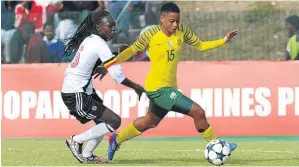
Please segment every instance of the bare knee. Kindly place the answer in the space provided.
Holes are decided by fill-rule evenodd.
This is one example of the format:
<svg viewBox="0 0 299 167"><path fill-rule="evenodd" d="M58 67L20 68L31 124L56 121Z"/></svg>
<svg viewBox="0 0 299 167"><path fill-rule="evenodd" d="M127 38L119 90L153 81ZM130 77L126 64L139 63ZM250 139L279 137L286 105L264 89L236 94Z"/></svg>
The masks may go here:
<svg viewBox="0 0 299 167"><path fill-rule="evenodd" d="M116 114L109 109L106 109L101 117L95 120L94 120L96 124L102 123L104 122L107 126L107 127L111 132L118 129L119 128L121 124L121 120L120 116Z"/></svg>
<svg viewBox="0 0 299 167"><path fill-rule="evenodd" d="M205 112L199 105L193 105L189 113L190 116L195 119L206 119Z"/></svg>
<svg viewBox="0 0 299 167"><path fill-rule="evenodd" d="M152 129L150 128L154 128L158 126L159 122L149 121L147 123L147 128Z"/></svg>
<svg viewBox="0 0 299 167"><path fill-rule="evenodd" d="M106 122L107 123L115 130L116 130L120 127L121 123L121 119L119 115L115 114L116 115L113 115L110 121Z"/></svg>

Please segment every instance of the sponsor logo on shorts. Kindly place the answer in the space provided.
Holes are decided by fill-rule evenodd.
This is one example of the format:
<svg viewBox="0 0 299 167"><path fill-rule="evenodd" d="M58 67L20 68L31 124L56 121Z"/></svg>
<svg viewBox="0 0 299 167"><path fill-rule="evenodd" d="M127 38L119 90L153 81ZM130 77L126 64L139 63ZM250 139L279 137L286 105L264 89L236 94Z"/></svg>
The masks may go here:
<svg viewBox="0 0 299 167"><path fill-rule="evenodd" d="M92 110L95 111L97 110L97 107L96 106L92 106Z"/></svg>
<svg viewBox="0 0 299 167"><path fill-rule="evenodd" d="M173 91L170 95L171 100L172 99L175 99L177 96L178 95L174 92Z"/></svg>

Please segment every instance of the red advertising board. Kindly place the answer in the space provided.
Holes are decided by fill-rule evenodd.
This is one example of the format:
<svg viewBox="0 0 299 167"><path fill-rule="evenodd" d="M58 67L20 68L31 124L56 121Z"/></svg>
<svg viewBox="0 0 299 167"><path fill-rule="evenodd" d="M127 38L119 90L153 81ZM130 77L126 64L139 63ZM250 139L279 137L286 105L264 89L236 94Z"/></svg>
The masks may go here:
<svg viewBox="0 0 299 167"><path fill-rule="evenodd" d="M204 108L209 121L217 135L222 136L258 136L281 135L299 135L299 62L268 62L245 61L241 62L180 62L178 69L178 83L181 91ZM82 125L70 116L61 99L60 93L66 64L34 64L30 65L2 65L1 117L2 121L2 138L60 138L79 133L91 126L92 123ZM108 75L103 81L94 80L95 87L106 105L122 117L122 125L120 130L139 116L143 116L147 112L148 100L144 95L139 102L134 91L114 82ZM171 111L157 128L144 133L144 136L170 137L175 136L194 136L198 135L191 118ZM125 73L129 78L139 83L143 84L150 66L149 62L131 62L122 64Z"/></svg>

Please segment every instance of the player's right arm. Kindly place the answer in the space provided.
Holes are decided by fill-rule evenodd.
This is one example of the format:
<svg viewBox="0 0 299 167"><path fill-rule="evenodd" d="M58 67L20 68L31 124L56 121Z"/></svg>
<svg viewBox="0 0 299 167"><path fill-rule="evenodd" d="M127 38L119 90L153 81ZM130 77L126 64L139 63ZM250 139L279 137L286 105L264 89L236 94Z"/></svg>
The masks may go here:
<svg viewBox="0 0 299 167"><path fill-rule="evenodd" d="M147 47L150 41L151 36L152 36L155 31L156 30L147 30L140 36L137 39L132 45L119 54L117 56L114 61L121 63L125 61L126 61L133 56L139 51L144 51Z"/></svg>

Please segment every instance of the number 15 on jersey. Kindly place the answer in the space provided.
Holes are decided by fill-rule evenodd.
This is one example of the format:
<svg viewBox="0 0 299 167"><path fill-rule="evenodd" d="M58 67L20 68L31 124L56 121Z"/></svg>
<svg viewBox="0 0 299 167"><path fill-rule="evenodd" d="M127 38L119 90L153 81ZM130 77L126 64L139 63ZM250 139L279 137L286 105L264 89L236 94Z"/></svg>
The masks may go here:
<svg viewBox="0 0 299 167"><path fill-rule="evenodd" d="M167 50L167 56L168 62L173 61L175 56L174 49L170 50Z"/></svg>

